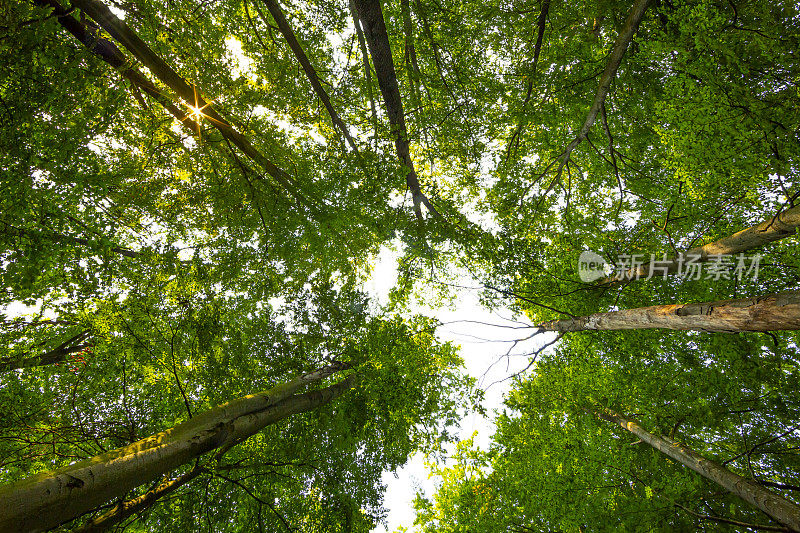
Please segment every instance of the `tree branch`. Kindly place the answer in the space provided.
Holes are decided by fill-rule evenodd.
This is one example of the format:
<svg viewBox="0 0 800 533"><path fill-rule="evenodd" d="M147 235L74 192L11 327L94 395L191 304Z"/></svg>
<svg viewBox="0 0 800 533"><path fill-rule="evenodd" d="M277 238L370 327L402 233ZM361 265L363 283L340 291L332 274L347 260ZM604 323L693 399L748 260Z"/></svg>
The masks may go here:
<svg viewBox="0 0 800 533"><path fill-rule="evenodd" d="M297 39L288 21L276 0L261 0L267 7L278 26L279 30L284 37L288 44L304 71L315 92L327 110L335 127L341 131L352 150L357 152L358 150L355 142L344 123L332 105L328 94L323 87L315 70Z"/></svg>
<svg viewBox="0 0 800 533"><path fill-rule="evenodd" d="M603 105L612 82L615 77L624 55L643 17L650 0L635 0L635 1L617 38L604 71L601 76L598 88L592 105L583 124L576 137L567 148L556 173L556 176L542 196L548 195L560 180L563 169L569 160L572 152L586 137Z"/></svg>

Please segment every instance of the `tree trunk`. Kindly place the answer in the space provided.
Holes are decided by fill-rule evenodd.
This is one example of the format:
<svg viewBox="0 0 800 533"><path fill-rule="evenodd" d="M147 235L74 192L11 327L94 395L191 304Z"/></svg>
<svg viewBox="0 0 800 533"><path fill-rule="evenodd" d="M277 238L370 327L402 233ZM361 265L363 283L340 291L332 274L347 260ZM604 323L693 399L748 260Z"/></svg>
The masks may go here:
<svg viewBox="0 0 800 533"><path fill-rule="evenodd" d="M594 314L582 317L546 322L537 327L547 331L570 332L593 330L618 330L659 328L677 330L693 330L715 332L765 331L784 330L800 330L800 291L789 291L782 293L767 295L762 297L675 305L661 305Z"/></svg>
<svg viewBox="0 0 800 533"><path fill-rule="evenodd" d="M526 95L520 107L519 116L517 126L508 143L506 151L505 164L509 161L515 142L518 146L520 136L525 123L526 116L525 115L527 105L531 99L533 88L533 82L536 75L539 57L541 52L548 13L550 6L550 0L543 0L541 10L537 22L537 37L535 45L532 64L530 72L527 76L527 84Z"/></svg>
<svg viewBox="0 0 800 533"><path fill-rule="evenodd" d="M85 23L76 19L70 14L72 10L67 10L56 0L34 0L38 6L52 8L60 25L98 57L114 68L137 88L141 89L159 102L163 107L186 127L190 129L194 135L198 135L200 130L198 125L190 119L188 114L183 111L168 98L148 79L140 72L130 65L127 58L118 47L106 39L102 38L95 29L87 27Z"/></svg>
<svg viewBox="0 0 800 533"><path fill-rule="evenodd" d="M97 0L74 0L73 5L79 8L94 20L126 49L130 52L162 82L175 92L183 101L202 111L212 125L227 139L261 167L294 198L308 206L308 202L298 191L293 178L264 155L242 134L217 112L212 103L204 98L201 91L194 85L189 83L160 57L122 21L111 12L106 5ZM54 0L37 0L51 4Z"/></svg>
<svg viewBox="0 0 800 533"><path fill-rule="evenodd" d="M82 344L67 348L57 348L41 355L22 359L14 358L9 358L0 360L0 373L14 370L38 367L56 364L64 362L70 354L81 352L93 346L93 344Z"/></svg>
<svg viewBox="0 0 800 533"><path fill-rule="evenodd" d="M323 368L266 391L237 399L200 414L170 429L134 443L54 471L42 473L0 488L0 531L39 531L58 526L110 500L123 497L128 491L167 473L219 447L224 451L268 426L294 414L315 409L340 396L354 385L353 375L332 386L303 394L293 395L300 387L323 379L347 367L341 363Z"/></svg>
<svg viewBox="0 0 800 533"><path fill-rule="evenodd" d="M405 39L404 56L405 69L412 101L412 105L418 109L421 105L421 101L419 97L419 72L414 41L413 24L411 17L410 0L401 0L401 9L403 24L403 31Z"/></svg>
<svg viewBox="0 0 800 533"><path fill-rule="evenodd" d="M348 3L355 29L359 45L362 55L362 61L365 73L367 91L370 104L374 133L376 144L378 135L378 121L374 95L373 96L371 69L369 59L369 55L362 29L362 25L355 7L353 0L349 0Z"/></svg>
<svg viewBox="0 0 800 533"><path fill-rule="evenodd" d="M564 167L570 159L571 153L587 136L600 111L603 106L612 82L615 77L625 53L642 20L650 0L635 0L634 4L629 12L625 22L618 35L606 66L601 76L598 88L594 99L583 125L575 139L568 146L565 151L555 177L544 194L547 195L560 180Z"/></svg>
<svg viewBox="0 0 800 533"><path fill-rule="evenodd" d="M800 506L768 490L754 481L735 474L717 463L704 457L687 447L666 437L660 437L646 431L634 421L606 408L599 407L593 411L599 418L618 425L631 432L644 442L678 462L750 503L780 523L796 531L800 531Z"/></svg>
<svg viewBox="0 0 800 533"><path fill-rule="evenodd" d="M767 244L795 234L797 228L800 224L800 205L786 210L756 225L702 246L693 248L681 254L681 259L677 258L667 261L658 261L629 269L622 278L615 276L605 278L598 282L598 286L604 286L628 280L634 280L647 277L651 271L674 273L678 271L688 257L696 258L696 262L707 262L711 256L734 255L762 247Z"/></svg>
<svg viewBox="0 0 800 533"><path fill-rule="evenodd" d="M80 343L90 334L88 330L80 333L69 339L54 349L40 355L26 358L22 358L23 353L16 357L12 357L0 359L0 372L7 372L13 370L49 365L60 363L65 361L70 354L81 352L89 348L95 346L91 343L75 344Z"/></svg>
<svg viewBox="0 0 800 533"><path fill-rule="evenodd" d="M322 102L329 114L335 127L341 131L352 150L357 152L357 147L355 142L341 118L333 107L328 94L323 87L315 70L297 39L289 23L276 0L262 0L266 5L270 13L278 26L279 30L286 40L290 48L306 74L312 87L319 98Z"/></svg>
<svg viewBox="0 0 800 533"><path fill-rule="evenodd" d="M410 152L408 135L404 117L403 107L389 41L381 7L380 0L353 0L363 28L388 116L398 157L406 170L406 181L413 200L415 213L418 219L422 219L421 205L424 204L433 214L438 214L428 199L422 193Z"/></svg>
<svg viewBox="0 0 800 533"><path fill-rule="evenodd" d="M197 467L173 479L162 483L153 489L135 498L120 503L109 511L78 528L72 533L98 533L109 529L134 514L140 513L154 504L161 498L183 486L207 470L201 467Z"/></svg>

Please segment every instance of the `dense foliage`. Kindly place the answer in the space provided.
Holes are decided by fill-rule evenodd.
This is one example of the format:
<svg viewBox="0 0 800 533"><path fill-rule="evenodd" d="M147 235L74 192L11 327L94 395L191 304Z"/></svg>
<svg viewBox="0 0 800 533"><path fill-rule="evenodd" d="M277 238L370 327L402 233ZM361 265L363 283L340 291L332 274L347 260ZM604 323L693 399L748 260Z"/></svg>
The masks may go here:
<svg viewBox="0 0 800 533"><path fill-rule="evenodd" d="M0 361L0 482L11 482L119 447L180 423L195 414L339 360L360 377L355 388L330 404L271 426L217 458L201 458L201 476L122 524L143 531L370 531L385 514L381 473L401 466L414 451L439 451L465 409L477 396L453 346L436 340L437 321L410 313L415 295L434 302L466 275L481 286L486 307L509 306L533 323L621 308L755 296L797 288L800 271L794 237L764 247L758 276L688 279L677 275L601 286L579 280L579 253L592 249L614 267L625 254L671 255L753 225L795 205L800 148L800 12L795 1L553 1L403 0L381 4L408 133L396 128L386 87L387 65L374 61L376 42L365 42L354 3L226 0L109 1L108 6L197 96L188 102L157 68L87 8L97 1L14 0L0 6L0 335L6 349ZM797 502L800 473L800 373L795 333L714 334L701 332L602 331L566 335L516 379L489 450L461 442L453 462L436 466L439 491L417 499L417 526L424 531L669 531L765 524L769 517L594 415L597 405L615 409ZM401 250L399 280L384 308L362 292L375 254L386 244ZM334 119L272 13L279 5L339 118ZM405 134L427 206L423 220L412 210L410 172L399 147ZM645 9L628 42L622 39L634 4ZM117 504L113 502L62 527L75 527ZM356 150L345 142L338 120L355 140ZM607 67L616 50L622 53L618 69ZM70 24L89 36L80 42Z"/></svg>

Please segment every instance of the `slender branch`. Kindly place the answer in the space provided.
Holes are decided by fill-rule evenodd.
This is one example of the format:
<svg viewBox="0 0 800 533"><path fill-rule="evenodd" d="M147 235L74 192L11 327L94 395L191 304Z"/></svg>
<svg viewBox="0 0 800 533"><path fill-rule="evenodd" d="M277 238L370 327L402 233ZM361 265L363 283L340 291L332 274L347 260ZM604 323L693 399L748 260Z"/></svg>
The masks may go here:
<svg viewBox="0 0 800 533"><path fill-rule="evenodd" d="M674 501L672 503L677 507L683 510L698 519L733 525L759 531L771 531L791 533L794 530L781 526L773 526L761 524L753 524L720 517L713 516L696 512Z"/></svg>
<svg viewBox="0 0 800 533"><path fill-rule="evenodd" d="M643 17L650 0L635 0L635 1L617 38L604 71L601 77L597 91L584 123L575 139L568 146L556 172L556 176L545 192L544 196L550 193L560 180L563 170L570 158L572 151L585 139L604 103L611 84L615 77L625 53Z"/></svg>
<svg viewBox="0 0 800 533"><path fill-rule="evenodd" d="M51 231L45 232L34 231L14 226L3 221L0 222L3 226L4 231L17 237L43 237L56 242L63 242L91 247L99 245L99 243L93 242L86 239ZM141 253L127 248L114 246L109 249L110 251L129 258L138 258Z"/></svg>
<svg viewBox="0 0 800 533"><path fill-rule="evenodd" d="M765 445L776 441L795 431L799 426L795 425L788 430L780 434L770 438L766 440L756 444L745 451L723 462L722 464L726 465L744 456L749 456L758 448Z"/></svg>
<svg viewBox="0 0 800 533"><path fill-rule="evenodd" d="M523 129L525 121L524 113L532 95L533 85L533 81L537 71L538 62L542 46L546 23L550 5L550 0L543 0L537 23L538 28L531 71L528 76L526 95L521 106L520 113L520 118L517 127L511 137L506 150L505 163L507 164L511 154L513 145L518 142Z"/></svg>
<svg viewBox="0 0 800 533"><path fill-rule="evenodd" d="M290 525L283 515L277 510L273 503L262 499L257 496L247 487L239 481L228 477L215 471L215 475L240 487L252 498L261 505L267 505L280 520L287 531L293 531Z"/></svg>

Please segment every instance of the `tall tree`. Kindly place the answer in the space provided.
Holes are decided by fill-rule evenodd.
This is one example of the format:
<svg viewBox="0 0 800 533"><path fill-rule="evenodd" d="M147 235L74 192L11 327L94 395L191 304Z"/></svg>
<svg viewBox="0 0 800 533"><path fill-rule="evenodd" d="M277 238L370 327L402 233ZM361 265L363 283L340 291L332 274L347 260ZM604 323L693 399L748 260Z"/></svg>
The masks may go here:
<svg viewBox="0 0 800 533"><path fill-rule="evenodd" d="M440 304L470 276L488 309L504 308L556 330L617 323L730 330L719 318L736 316L736 327L769 330L731 335L650 329L600 330L559 337L516 380L491 448L483 453L463 442L454 467L437 467L444 480L435 502L420 501L420 522L433 530L620 529L702 529L724 524L775 530L784 526L650 449L624 442L582 407L598 405L637 416L653 435L666 435L733 472L797 500L797 334L792 314L759 296L796 293L800 269L795 238L800 123L797 3L602 1L570 4L541 0L495 4L464 0L265 4L248 0L126 2L31 0L0 7L0 278L0 338L6 347L0 379L0 436L0 481L13 483L105 454L200 417L221 404L342 360L362 379L333 403L282 419L226 451L223 464L196 459L98 504L69 527L119 520L143 530L258 530L369 531L385 514L381 476L416 451L440 451L469 396L470 379L459 373L455 348L435 341L436 321L412 316L416 296ZM578 276L579 256L589 249L620 273L643 273L624 259L662 257L668 273L678 274L683 251L699 254L699 264L719 253L763 253L758 277L729 276L710 260L718 275L692 279L677 274L625 283L587 283ZM400 251L398 283L383 308L359 292L384 244ZM420 224L423 205L447 224ZM382 96L375 106L370 58ZM343 131L360 150L342 150ZM413 210L401 201L410 191Z"/></svg>
<svg viewBox="0 0 800 533"><path fill-rule="evenodd" d="M606 335L567 337L555 352L540 356L534 373L517 382L496 418L497 430L488 448L480 449L471 442L461 443L452 463L435 468L441 484L434 495L417 498L417 521L423 531L515 530L638 530L643 529L698 530L734 526L770 531L789 531L792 523L765 520L762 510L741 500L751 488L758 505L766 499L790 511L798 506L794 492L775 488L769 496L758 487L771 475L787 481L797 475L798 465L790 450L797 444L796 424L785 416L798 408L790 389L797 382L784 383L771 372L794 358L791 347L783 353L762 351L756 339L736 338L722 344L720 336L697 336L690 347L682 340L686 333L610 332ZM665 460L664 453L646 445L646 438L620 436L595 412L608 404L617 413L623 408L636 411L653 429L648 433L676 453L690 448L694 463L720 473L711 481L695 473L678 460ZM640 347L649 345L648 337L657 337L662 349L649 353ZM723 477L737 480L730 491L716 484ZM714 364L703 364L702 357L715 357ZM755 369L769 366L765 373Z"/></svg>
<svg viewBox="0 0 800 533"><path fill-rule="evenodd" d="M352 386L352 378L323 389L303 394L293 394L301 387L323 379L342 368L334 366L310 373L268 391L247 396L202 413L175 427L129 445L49 473L43 473L4 487L0 495L3 511L0 522L5 529L32 530L49 529L71 520L93 509L106 501L121 497L130 490L218 448L225 450L246 439L265 427L291 415L317 408L333 400Z"/></svg>
<svg viewBox="0 0 800 533"><path fill-rule="evenodd" d="M601 408L593 411L602 419L618 425L629 431L654 448L721 486L760 509L780 523L796 531L800 530L800 506L774 493L757 483L729 471L720 465L701 456L693 450L670 439L647 432L636 422L606 408Z"/></svg>

